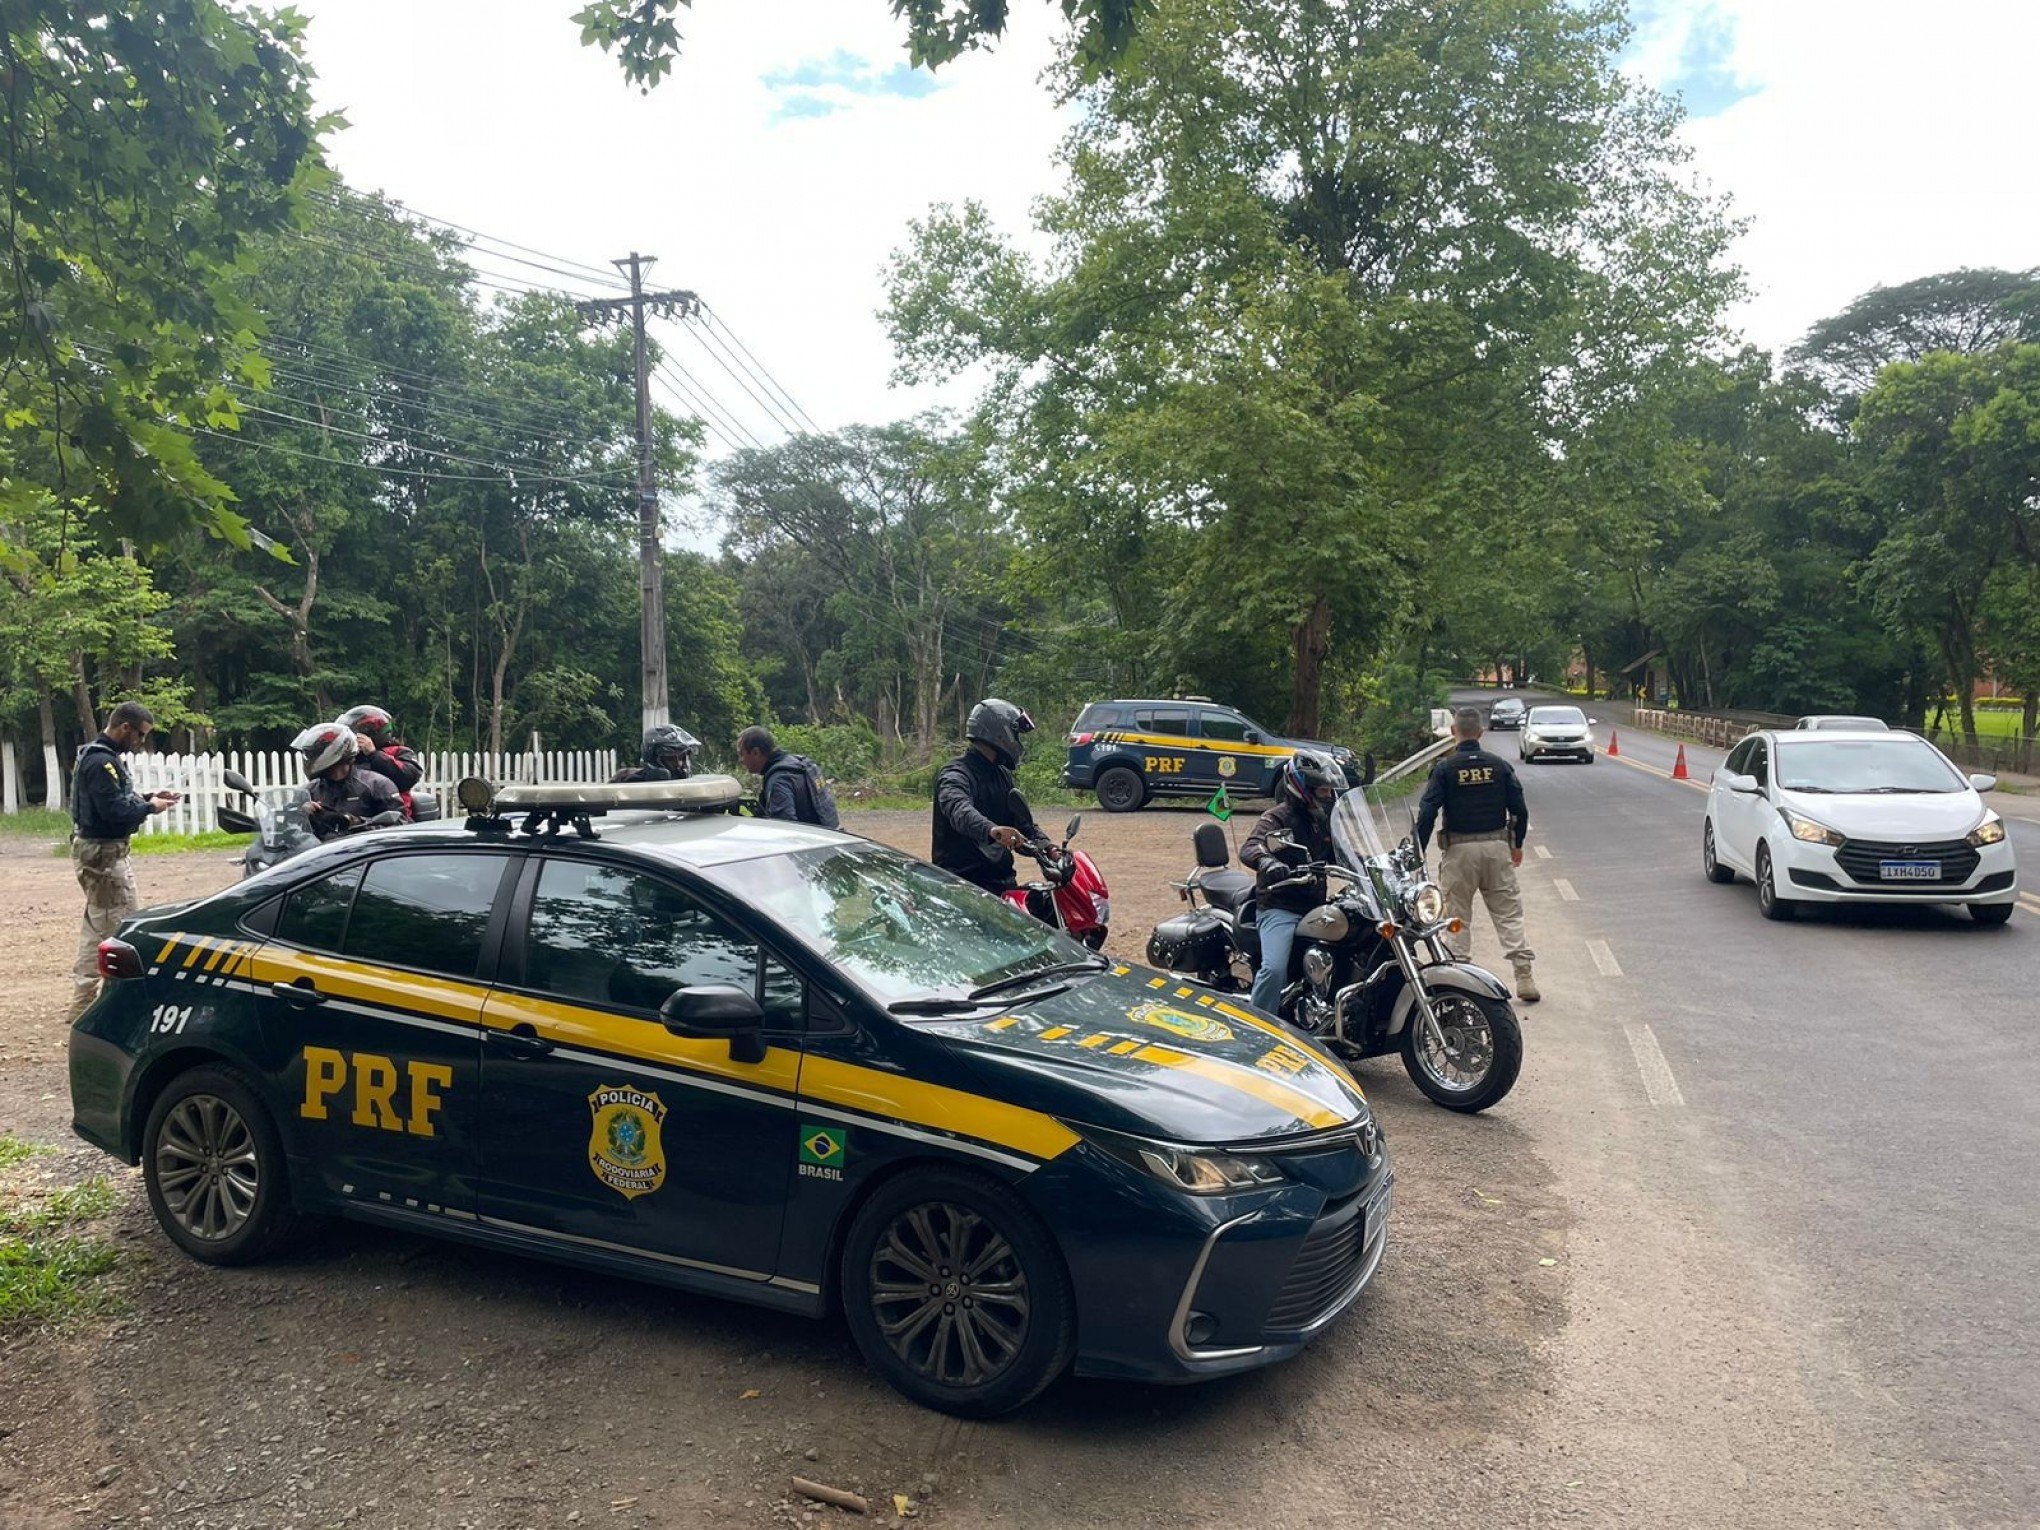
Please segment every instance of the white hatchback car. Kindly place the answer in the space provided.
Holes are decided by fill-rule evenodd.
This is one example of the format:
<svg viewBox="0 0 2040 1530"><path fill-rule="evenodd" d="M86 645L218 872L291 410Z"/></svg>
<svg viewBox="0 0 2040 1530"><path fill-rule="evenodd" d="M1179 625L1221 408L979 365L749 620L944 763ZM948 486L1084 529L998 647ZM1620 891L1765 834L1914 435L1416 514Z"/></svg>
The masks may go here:
<svg viewBox="0 0 2040 1530"><path fill-rule="evenodd" d="M2003 924L2016 906L2017 882L2013 851L2001 820L1980 798L1997 783L1988 775L1963 776L1936 747L1916 735L1900 732L1797 730L1755 733L1738 743L1712 778L1703 832L1703 866L1710 881L1730 884L1740 871L1756 881L1760 909L1768 919L1789 920L1805 902L1960 902L1980 924Z"/></svg>
<svg viewBox="0 0 2040 1530"><path fill-rule="evenodd" d="M1579 707L1567 705L1540 705L1530 709L1523 723L1518 742L1518 759L1525 762L1553 758L1573 758L1591 764L1595 757L1595 747L1590 729L1596 720L1586 716Z"/></svg>

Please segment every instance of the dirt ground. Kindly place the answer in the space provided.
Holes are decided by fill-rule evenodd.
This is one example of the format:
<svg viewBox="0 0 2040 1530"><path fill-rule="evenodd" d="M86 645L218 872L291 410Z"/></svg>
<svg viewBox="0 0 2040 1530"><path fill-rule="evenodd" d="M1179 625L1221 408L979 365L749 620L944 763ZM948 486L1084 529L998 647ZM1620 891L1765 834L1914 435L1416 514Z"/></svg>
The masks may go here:
<svg viewBox="0 0 2040 1530"><path fill-rule="evenodd" d="M1301 1359L1240 1379L1180 1390L1063 1381L1016 1419L966 1424L908 1404L866 1372L839 1321L818 1323L378 1230L336 1224L290 1257L248 1270L214 1270L179 1256L153 1226L133 1172L69 1136L63 1014L80 898L67 865L41 844L0 837L0 1128L58 1147L23 1171L53 1181L109 1172L123 1196L110 1233L120 1246L122 1311L57 1332L0 1333L0 1524L14 1530L85 1526L755 1526L838 1518L789 1494L793 1473L862 1492L886 1512L905 1494L917 1520L960 1526L1534 1522L1583 1512L1564 1446L1540 1439L1529 1415L1555 1382L1550 1342L1567 1321L1566 1247L1575 1212L1533 1144L1526 1111L1465 1120L1427 1106L1391 1061L1359 1070L1393 1143L1399 1179L1390 1253L1370 1294ZM1113 888L1112 953L1138 961L1150 925L1179 906L1166 882L1189 868L1194 810L1087 816L1081 837ZM230 854L145 857L136 867L146 903L202 894L235 875ZM924 853L925 815L865 812L845 827ZM1535 1042L1518 1098L1536 1096L1540 1066Z"/></svg>

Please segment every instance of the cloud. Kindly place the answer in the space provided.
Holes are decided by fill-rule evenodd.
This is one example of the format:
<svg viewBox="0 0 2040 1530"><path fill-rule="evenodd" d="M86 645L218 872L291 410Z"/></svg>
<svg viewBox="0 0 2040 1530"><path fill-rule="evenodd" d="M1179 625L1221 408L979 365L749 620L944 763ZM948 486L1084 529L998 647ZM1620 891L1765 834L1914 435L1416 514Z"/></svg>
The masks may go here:
<svg viewBox="0 0 2040 1530"><path fill-rule="evenodd" d="M1663 93L1680 97L1690 118L1713 117L1762 89L1760 84L1747 82L1737 68L1739 31L1737 17L1724 11L1715 0L1639 0L1630 9L1635 34L1622 62L1632 72Z"/></svg>
<svg viewBox="0 0 2040 1530"><path fill-rule="evenodd" d="M840 47L825 58L811 58L763 73L760 83L780 96L781 106L774 114L774 121L824 116L853 104L858 99L921 100L944 87L930 72L899 63L885 67Z"/></svg>

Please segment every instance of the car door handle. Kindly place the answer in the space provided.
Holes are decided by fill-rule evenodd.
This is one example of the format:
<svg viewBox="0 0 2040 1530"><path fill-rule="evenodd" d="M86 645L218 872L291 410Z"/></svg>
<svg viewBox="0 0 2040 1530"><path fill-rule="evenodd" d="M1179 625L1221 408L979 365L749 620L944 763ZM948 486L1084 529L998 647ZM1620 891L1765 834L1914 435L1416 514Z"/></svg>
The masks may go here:
<svg viewBox="0 0 2040 1530"><path fill-rule="evenodd" d="M309 978L302 977L290 982L275 982L270 985L270 995L297 1008L308 1008L325 1003L326 999Z"/></svg>
<svg viewBox="0 0 2040 1530"><path fill-rule="evenodd" d="M549 1054L554 1048L553 1042L538 1035L534 1026L527 1022L517 1024L506 1031L490 1030L485 1033L485 1039L491 1045L515 1057L534 1058Z"/></svg>

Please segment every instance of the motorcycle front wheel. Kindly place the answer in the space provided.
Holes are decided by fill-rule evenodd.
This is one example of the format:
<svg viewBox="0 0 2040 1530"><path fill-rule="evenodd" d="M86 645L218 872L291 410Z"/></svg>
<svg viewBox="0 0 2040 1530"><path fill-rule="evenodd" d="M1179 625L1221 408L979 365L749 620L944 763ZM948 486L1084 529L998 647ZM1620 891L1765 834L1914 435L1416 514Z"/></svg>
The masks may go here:
<svg viewBox="0 0 2040 1530"><path fill-rule="evenodd" d="M1419 1089L1433 1102L1445 1108L1465 1113L1481 1112L1501 1100L1514 1087L1522 1062L1522 1039L1518 1020L1507 1002L1451 990L1437 990L1430 995L1443 1046L1427 1043L1420 1013L1412 1013L1403 1033L1401 1050L1405 1068Z"/></svg>

